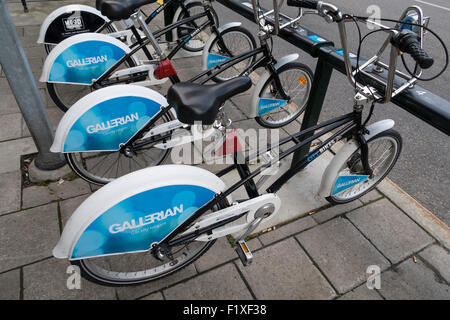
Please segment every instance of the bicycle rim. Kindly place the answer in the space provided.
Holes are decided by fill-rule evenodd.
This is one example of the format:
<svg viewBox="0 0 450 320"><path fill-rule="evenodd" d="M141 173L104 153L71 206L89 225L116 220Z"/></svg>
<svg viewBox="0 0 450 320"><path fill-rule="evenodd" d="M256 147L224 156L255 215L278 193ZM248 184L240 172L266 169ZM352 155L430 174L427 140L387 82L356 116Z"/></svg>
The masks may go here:
<svg viewBox="0 0 450 320"><path fill-rule="evenodd" d="M401 138L397 133L393 134L388 131L374 137L368 141L369 155L369 164L373 171L373 175L364 181L340 192L330 197L335 203L343 203L352 201L371 191L390 172L397 160L401 151ZM362 163L360 159L361 151L359 149L348 158L344 167L339 172L338 176L355 175L364 175Z"/></svg>
<svg viewBox="0 0 450 320"><path fill-rule="evenodd" d="M237 56L246 52L248 52L254 49L254 43L250 37L246 34L241 31L236 29L236 30L225 31L222 35L223 41L227 49L231 52L233 56ZM215 77L213 79L214 81L219 82L225 81L238 76L250 65L252 64L256 57L252 56L236 64L221 72ZM220 47L218 43L219 39L216 37L213 42L209 50L209 53L214 55L226 57L230 57L229 53L226 53L224 49Z"/></svg>
<svg viewBox="0 0 450 320"><path fill-rule="evenodd" d="M186 50L192 52L198 52L203 50L205 44L211 35L209 29L205 28L198 34L190 39L182 48ZM187 35L196 30L199 26L208 21L208 17L206 16L194 21L190 23L182 25L177 28L177 34L179 39L180 39ZM202 3L193 3L186 6L190 17L204 12L204 9ZM213 9L211 8L212 13L214 17L216 25L218 25L218 20L217 15ZM182 11L177 21L185 19L185 13Z"/></svg>
<svg viewBox="0 0 450 320"><path fill-rule="evenodd" d="M126 155L120 151L92 152L88 152L66 153L66 157L67 161L73 170L82 178L88 182L101 185L106 184L124 175L144 168L158 165L164 162L170 152L170 149L160 149L150 146L137 149L131 154ZM160 120L155 123L155 126L171 120L171 116L165 115ZM142 142L145 140L137 140L136 143Z"/></svg>
<svg viewBox="0 0 450 320"><path fill-rule="evenodd" d="M313 75L311 71L302 65L298 64L290 64L281 68L278 72L278 74L282 88L290 97L290 101L285 101L276 87L272 76L263 87L259 95L260 99L278 100L284 104L280 107L269 111L256 118L259 124L265 127L274 128L281 127L286 125L300 116L304 111L310 95Z"/></svg>

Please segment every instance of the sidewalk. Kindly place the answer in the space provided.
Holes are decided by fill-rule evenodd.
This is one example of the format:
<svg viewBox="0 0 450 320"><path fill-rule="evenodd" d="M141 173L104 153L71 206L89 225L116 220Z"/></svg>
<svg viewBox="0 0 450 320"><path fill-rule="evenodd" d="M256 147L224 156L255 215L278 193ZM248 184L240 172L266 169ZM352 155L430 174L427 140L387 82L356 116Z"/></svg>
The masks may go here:
<svg viewBox="0 0 450 320"><path fill-rule="evenodd" d="M450 229L387 178L377 189L358 200L346 205L329 206L325 200L316 197L320 170L324 170L331 155L320 158L312 168L300 173L281 189L279 195L283 202L277 226L256 235L248 243L254 255L253 263L245 268L225 238L219 239L211 250L193 264L169 277L139 286L114 288L95 285L83 279L80 290L69 290L66 285L68 261L53 258L51 252L58 240L65 223L78 205L96 189L63 168L64 180L30 182L22 169L27 166L28 155L35 153L36 149L0 67L0 201L0 299L143 299L150 300L173 299L397 299L450 299ZM28 2L30 20L24 20L20 2L8 4L36 80L39 76L45 55L43 47L36 45L40 19L67 1L44 2ZM249 97L248 93L231 99L227 109L236 128L257 128L256 122L246 116L245 107ZM176 61L175 66L183 80L200 71L199 57ZM37 82L54 127L63 115L47 95L45 85ZM366 282L371 273L367 273L368 266L378 266L381 271L381 289L369 291ZM284 129L284 134L298 132L300 124L295 122ZM225 177L226 183L233 177Z"/></svg>

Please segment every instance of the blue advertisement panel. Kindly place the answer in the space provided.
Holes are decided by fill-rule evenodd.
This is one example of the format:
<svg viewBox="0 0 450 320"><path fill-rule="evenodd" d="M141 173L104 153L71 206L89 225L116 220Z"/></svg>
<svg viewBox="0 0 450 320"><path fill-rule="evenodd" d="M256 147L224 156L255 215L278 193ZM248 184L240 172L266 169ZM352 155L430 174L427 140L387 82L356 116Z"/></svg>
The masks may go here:
<svg viewBox="0 0 450 320"><path fill-rule="evenodd" d="M79 118L75 122L67 135L64 145L64 152L95 151L112 151L120 149L120 144L125 143L155 115L161 108L160 104L147 98L132 96L127 96L110 99L102 102L92 107Z"/></svg>
<svg viewBox="0 0 450 320"><path fill-rule="evenodd" d="M369 176L365 175L351 175L347 176L339 176L334 186L334 188L332 192L332 196L340 192L356 185L367 180Z"/></svg>
<svg viewBox="0 0 450 320"><path fill-rule="evenodd" d="M149 249L153 243L158 243L173 231L179 225L192 215L195 211L213 198L215 193L211 190L203 187L192 185L171 185L148 190L132 196L120 202L105 212L89 225L80 237L72 253L72 259L127 252L143 251Z"/></svg>
<svg viewBox="0 0 450 320"><path fill-rule="evenodd" d="M225 61L230 60L230 58L228 57L216 54L209 53L208 56L207 61L207 65L208 69L209 69Z"/></svg>
<svg viewBox="0 0 450 320"><path fill-rule="evenodd" d="M258 103L258 115L262 115L266 113L281 107L287 104L286 100L275 99L261 98Z"/></svg>
<svg viewBox="0 0 450 320"><path fill-rule="evenodd" d="M85 84L91 84L93 80L97 79L123 57L126 53L123 49L109 42L94 40L76 43L64 50L55 60L50 70L49 77L49 82L63 82Z"/></svg>

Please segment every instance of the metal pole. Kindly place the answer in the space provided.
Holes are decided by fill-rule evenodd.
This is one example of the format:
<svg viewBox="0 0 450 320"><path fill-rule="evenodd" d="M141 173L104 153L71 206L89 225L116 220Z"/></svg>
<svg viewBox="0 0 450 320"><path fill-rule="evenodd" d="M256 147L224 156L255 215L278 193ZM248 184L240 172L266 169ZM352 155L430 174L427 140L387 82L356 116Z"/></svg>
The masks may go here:
<svg viewBox="0 0 450 320"><path fill-rule="evenodd" d="M325 98L333 69L333 67L325 61L326 59L320 54L318 60L316 67L310 95L305 111L300 131L310 128L318 123L319 118ZM294 153L291 165L292 169L298 162L302 161L305 156L309 153L310 148L310 144L307 144ZM312 136L315 132L311 132L309 135L302 136L302 140L306 139Z"/></svg>
<svg viewBox="0 0 450 320"><path fill-rule="evenodd" d="M38 150L38 155L35 161L36 167L43 170L52 170L60 168L66 163L63 156L60 154L51 153L49 150L54 137L53 130L30 68L23 49L7 7L5 0L0 0L0 62L8 80L11 89L14 95Z"/></svg>

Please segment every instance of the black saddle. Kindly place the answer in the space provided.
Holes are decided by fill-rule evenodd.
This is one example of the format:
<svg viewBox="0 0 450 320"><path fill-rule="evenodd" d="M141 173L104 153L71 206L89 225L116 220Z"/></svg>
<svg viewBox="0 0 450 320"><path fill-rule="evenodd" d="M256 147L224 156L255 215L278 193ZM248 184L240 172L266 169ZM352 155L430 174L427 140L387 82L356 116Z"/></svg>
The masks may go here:
<svg viewBox="0 0 450 320"><path fill-rule="evenodd" d="M96 7L100 10L103 15L107 17L111 20L116 21L120 20L127 19L139 8L147 4L150 4L156 2L156 0L96 0Z"/></svg>
<svg viewBox="0 0 450 320"><path fill-rule="evenodd" d="M249 77L238 77L222 83L211 85L203 85L191 83L178 83L169 88L167 95L167 102L175 107L179 121L186 124L194 124L195 121L201 121L203 125L210 125L214 123L220 108L226 100L235 95L244 92L250 88L252 83Z"/></svg>

